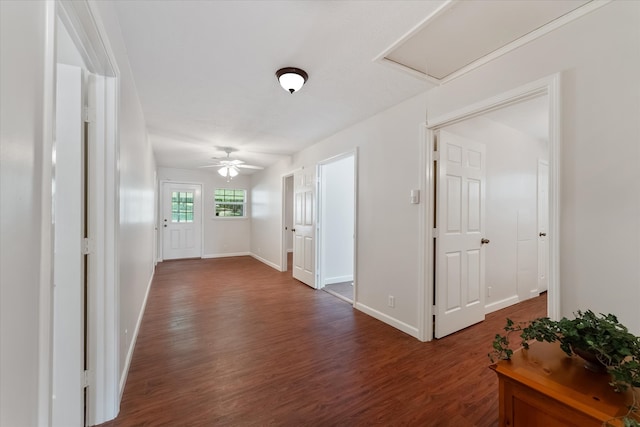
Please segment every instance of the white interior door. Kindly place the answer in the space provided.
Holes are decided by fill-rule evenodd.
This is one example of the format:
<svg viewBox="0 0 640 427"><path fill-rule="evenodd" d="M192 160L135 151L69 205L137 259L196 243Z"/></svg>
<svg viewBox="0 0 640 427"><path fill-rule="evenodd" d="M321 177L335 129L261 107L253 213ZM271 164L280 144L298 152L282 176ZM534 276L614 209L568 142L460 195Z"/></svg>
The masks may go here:
<svg viewBox="0 0 640 427"><path fill-rule="evenodd" d="M293 248L293 277L298 280L316 289L315 270L315 187L315 172L304 169L294 172L294 221L292 230L294 235Z"/></svg>
<svg viewBox="0 0 640 427"><path fill-rule="evenodd" d="M548 246L549 212L549 167L547 162L540 160L538 162L538 201L537 206L538 212L537 216L538 222L538 293L543 292L548 290L549 251Z"/></svg>
<svg viewBox="0 0 640 427"><path fill-rule="evenodd" d="M57 71L56 104L56 127L55 142L56 146L54 212L55 210L53 321L53 379L52 426L84 426L84 388L82 379L84 368L84 328L85 256L83 252L86 207L84 197L85 174L84 169L84 123L82 119L83 99L83 71L80 67L58 64Z"/></svg>
<svg viewBox="0 0 640 427"><path fill-rule="evenodd" d="M201 185L170 182L163 182L163 215L162 219L163 241L163 260L201 257Z"/></svg>
<svg viewBox="0 0 640 427"><path fill-rule="evenodd" d="M435 337L440 338L483 320L485 313L485 259L483 246L485 242L485 198L486 150L484 144L440 130L437 135L439 157L436 196L437 211L436 218L437 237L436 242L436 304Z"/></svg>

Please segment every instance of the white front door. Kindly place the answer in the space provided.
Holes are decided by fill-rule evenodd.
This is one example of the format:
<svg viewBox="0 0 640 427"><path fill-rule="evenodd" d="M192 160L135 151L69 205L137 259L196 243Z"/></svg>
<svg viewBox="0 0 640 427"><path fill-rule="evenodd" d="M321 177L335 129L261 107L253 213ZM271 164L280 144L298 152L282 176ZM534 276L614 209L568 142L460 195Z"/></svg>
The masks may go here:
<svg viewBox="0 0 640 427"><path fill-rule="evenodd" d="M314 288L316 287L315 272L315 240L314 236L315 218L315 172L305 169L294 172L294 219L292 232L294 236L293 247L293 277L298 280Z"/></svg>
<svg viewBox="0 0 640 427"><path fill-rule="evenodd" d="M169 182L164 182L163 187L163 214L161 222L163 233L163 260L201 257L201 185Z"/></svg>
<svg viewBox="0 0 640 427"><path fill-rule="evenodd" d="M548 241L549 219L549 167L547 162L539 160L538 165L538 213L537 217L538 223L538 292L540 293L548 290L548 272L549 268Z"/></svg>
<svg viewBox="0 0 640 427"><path fill-rule="evenodd" d="M436 241L436 302L435 337L440 338L483 320L485 313L485 252L483 248L485 240L485 196L486 152L484 144L441 130L436 136L439 155L436 197L437 208L436 219L437 236Z"/></svg>

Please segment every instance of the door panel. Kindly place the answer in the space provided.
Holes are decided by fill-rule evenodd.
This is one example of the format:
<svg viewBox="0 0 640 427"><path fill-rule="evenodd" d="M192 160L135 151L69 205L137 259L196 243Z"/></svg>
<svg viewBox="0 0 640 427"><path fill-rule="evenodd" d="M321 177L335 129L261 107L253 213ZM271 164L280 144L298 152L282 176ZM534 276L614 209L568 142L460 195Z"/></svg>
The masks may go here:
<svg viewBox="0 0 640 427"><path fill-rule="evenodd" d="M484 320L484 252L482 242L485 224L485 176L486 150L483 144L441 130L437 136L439 145L440 159L438 163L438 184L436 199L439 236L436 240L436 314L435 337L439 338L476 323Z"/></svg>
<svg viewBox="0 0 640 427"><path fill-rule="evenodd" d="M538 212L537 216L538 228L538 269L537 273L538 279L538 292L542 292L548 290L548 262L549 258L548 245L549 219L549 198L548 194L549 180L549 167L547 162L539 160L538 165Z"/></svg>
<svg viewBox="0 0 640 427"><path fill-rule="evenodd" d="M201 186L197 184L185 184L173 183L163 183L163 217L161 226L163 231L163 260L201 257Z"/></svg>
<svg viewBox="0 0 640 427"><path fill-rule="evenodd" d="M315 185L315 174L305 169L294 172L294 228L293 277L298 280L312 287L316 288L315 273Z"/></svg>

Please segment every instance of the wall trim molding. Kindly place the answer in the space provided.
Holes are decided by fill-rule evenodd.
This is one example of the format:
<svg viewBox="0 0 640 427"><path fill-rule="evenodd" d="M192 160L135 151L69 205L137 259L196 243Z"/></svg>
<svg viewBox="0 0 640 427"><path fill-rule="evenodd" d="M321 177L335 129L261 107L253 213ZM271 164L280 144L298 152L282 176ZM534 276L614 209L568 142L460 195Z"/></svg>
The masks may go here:
<svg viewBox="0 0 640 427"><path fill-rule="evenodd" d="M516 295L497 301L490 303L485 306L485 315L507 307L520 302L519 297Z"/></svg>
<svg viewBox="0 0 640 427"><path fill-rule="evenodd" d="M272 262L253 253L249 253L250 256L259 261L281 272L281 267L278 265Z"/></svg>
<svg viewBox="0 0 640 427"><path fill-rule="evenodd" d="M379 311L361 303L357 302L353 305L356 309L366 314L403 332L415 338L419 338L419 330L416 326L412 326L386 314Z"/></svg>
<svg viewBox="0 0 640 427"><path fill-rule="evenodd" d="M229 257L248 256L252 256L250 252L237 252L235 253L222 253L210 254L206 254L201 257L203 259L222 258Z"/></svg>
<svg viewBox="0 0 640 427"><path fill-rule="evenodd" d="M153 268L150 278L148 282L140 312L139 313L135 329L133 332L130 346L128 350L119 384L119 396L121 401L128 375L128 374L140 327L145 311L148 299L155 273L155 268Z"/></svg>

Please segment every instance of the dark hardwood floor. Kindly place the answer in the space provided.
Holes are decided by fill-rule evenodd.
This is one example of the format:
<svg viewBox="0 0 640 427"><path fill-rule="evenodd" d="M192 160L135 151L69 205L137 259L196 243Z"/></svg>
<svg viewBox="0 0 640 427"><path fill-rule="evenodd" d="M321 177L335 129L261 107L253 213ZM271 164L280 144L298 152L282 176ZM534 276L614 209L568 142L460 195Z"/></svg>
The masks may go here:
<svg viewBox="0 0 640 427"><path fill-rule="evenodd" d="M360 312L328 293L314 290L292 279L290 273L281 273L249 257L219 259L171 261L158 264L140 330L118 418L102 426L360 426L364 425L405 426L496 426L498 421L498 385L495 373L489 370L488 354L493 336L503 327L505 316L519 321L546 314L546 295L488 315L486 321L440 340L424 343Z"/></svg>

